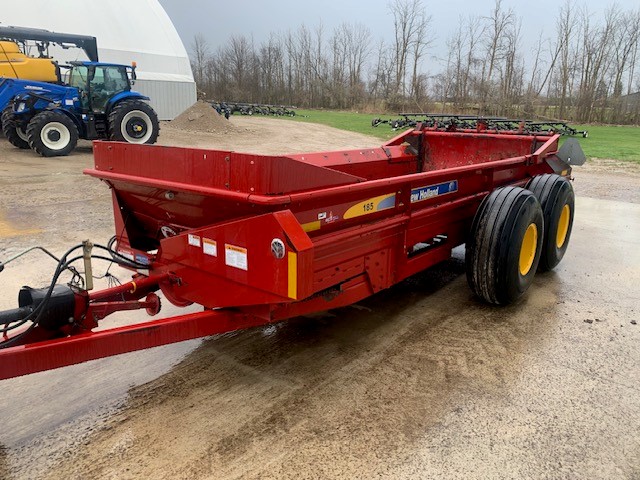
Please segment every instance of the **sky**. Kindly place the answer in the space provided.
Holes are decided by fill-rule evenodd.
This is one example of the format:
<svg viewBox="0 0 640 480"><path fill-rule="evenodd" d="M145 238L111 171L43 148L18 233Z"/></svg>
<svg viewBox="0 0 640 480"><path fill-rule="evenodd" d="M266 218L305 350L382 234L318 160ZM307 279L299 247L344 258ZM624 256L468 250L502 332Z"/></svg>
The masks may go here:
<svg viewBox="0 0 640 480"><path fill-rule="evenodd" d="M284 32L297 29L303 23L309 27L314 27L322 23L327 36L342 23L362 23L370 29L376 46L381 38L390 41L393 37L393 24L387 0L326 0L316 1L294 0L159 0L174 24L188 52L196 34L202 33L213 50L224 44L230 36L241 34L252 37L257 45L268 38L270 32ZM457 31L460 16L478 15L487 16L494 6L494 0L422 0L432 18L432 28L435 38L433 46L428 52L432 62L446 57L446 40ZM565 0L502 0L503 9L512 8L522 20L523 52L528 53L535 48L542 28L549 38L555 35L555 18ZM577 6L586 5L595 18L602 19L607 8L613 4L614 0L573 0ZM632 10L640 8L639 0L616 0L622 10Z"/></svg>

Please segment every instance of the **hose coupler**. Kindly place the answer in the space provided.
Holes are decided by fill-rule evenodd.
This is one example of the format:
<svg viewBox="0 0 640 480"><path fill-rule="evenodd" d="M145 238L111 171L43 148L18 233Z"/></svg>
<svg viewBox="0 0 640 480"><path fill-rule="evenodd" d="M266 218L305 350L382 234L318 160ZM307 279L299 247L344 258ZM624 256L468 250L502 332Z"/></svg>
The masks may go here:
<svg viewBox="0 0 640 480"><path fill-rule="evenodd" d="M53 288L51 295L44 306L44 310L35 315L33 319L38 318L38 325L48 330L57 330L61 327L68 324L74 320L77 295L68 285L56 284ZM42 303L46 296L49 288L36 289L26 286L21 288L18 297L18 304L21 309L28 307L33 311Z"/></svg>

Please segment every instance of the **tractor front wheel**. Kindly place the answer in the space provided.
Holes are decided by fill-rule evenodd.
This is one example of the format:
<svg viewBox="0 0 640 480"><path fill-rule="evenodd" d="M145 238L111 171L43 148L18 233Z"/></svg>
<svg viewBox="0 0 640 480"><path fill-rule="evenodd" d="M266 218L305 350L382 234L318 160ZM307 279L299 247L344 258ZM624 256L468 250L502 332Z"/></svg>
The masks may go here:
<svg viewBox="0 0 640 480"><path fill-rule="evenodd" d="M37 153L44 157L65 156L69 154L76 146L78 139L78 130L73 120L63 113L52 111L43 111L34 116L27 126L27 136L30 147Z"/></svg>
<svg viewBox="0 0 640 480"><path fill-rule="evenodd" d="M159 124L157 115L151 106L144 102L139 100L124 100L114 107L109 115L109 135L111 140L122 141L139 144L152 144L156 142L159 134Z"/></svg>
<svg viewBox="0 0 640 480"><path fill-rule="evenodd" d="M28 138L25 129L21 127L17 124L13 110L13 105L10 105L5 108L1 116L1 124L3 133L11 144L20 149L28 149L29 147Z"/></svg>

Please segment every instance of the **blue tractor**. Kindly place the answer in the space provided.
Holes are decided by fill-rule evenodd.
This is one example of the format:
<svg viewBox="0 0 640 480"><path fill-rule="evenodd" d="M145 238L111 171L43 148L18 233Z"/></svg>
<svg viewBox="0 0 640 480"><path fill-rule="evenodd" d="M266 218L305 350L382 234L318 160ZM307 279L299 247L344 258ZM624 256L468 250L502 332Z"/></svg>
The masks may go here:
<svg viewBox="0 0 640 480"><path fill-rule="evenodd" d="M157 114L147 102L150 98L131 90L132 81L136 78L134 66L94 62L72 62L68 74L68 84L58 84L8 78L0 78L0 101L2 129L8 140L15 146L21 148L31 148L39 154L46 157L68 155L75 147L78 139L107 139L132 143L155 143L159 133L159 124Z"/></svg>

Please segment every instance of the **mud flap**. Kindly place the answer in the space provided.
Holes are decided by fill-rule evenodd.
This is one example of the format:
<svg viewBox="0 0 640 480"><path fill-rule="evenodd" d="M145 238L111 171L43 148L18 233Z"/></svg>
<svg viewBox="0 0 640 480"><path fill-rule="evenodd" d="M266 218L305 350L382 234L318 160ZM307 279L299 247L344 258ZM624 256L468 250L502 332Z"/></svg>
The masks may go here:
<svg viewBox="0 0 640 480"><path fill-rule="evenodd" d="M556 154L557 157L566 163L570 165L579 166L583 165L586 161L586 157L580 145L578 140L574 138L567 138Z"/></svg>
<svg viewBox="0 0 640 480"><path fill-rule="evenodd" d="M567 138L556 154L547 158L546 161L556 174L565 176L571 172L571 166L582 166L586 161L586 157L577 139L573 138Z"/></svg>

